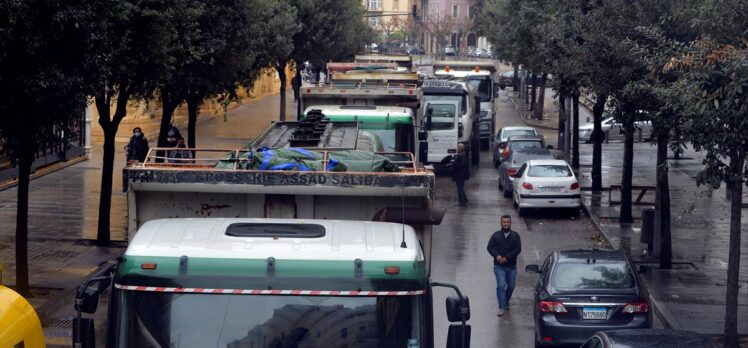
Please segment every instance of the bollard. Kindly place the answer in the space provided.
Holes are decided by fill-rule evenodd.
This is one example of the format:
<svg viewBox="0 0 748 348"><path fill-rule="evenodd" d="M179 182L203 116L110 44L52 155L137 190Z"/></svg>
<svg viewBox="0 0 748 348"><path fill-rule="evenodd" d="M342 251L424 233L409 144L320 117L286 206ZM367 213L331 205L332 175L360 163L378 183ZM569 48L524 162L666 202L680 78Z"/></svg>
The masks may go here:
<svg viewBox="0 0 748 348"><path fill-rule="evenodd" d="M655 216L655 209L650 208L642 210L642 220L640 240L641 243L646 243L648 246L647 250L651 253L660 251L653 251L654 242Z"/></svg>

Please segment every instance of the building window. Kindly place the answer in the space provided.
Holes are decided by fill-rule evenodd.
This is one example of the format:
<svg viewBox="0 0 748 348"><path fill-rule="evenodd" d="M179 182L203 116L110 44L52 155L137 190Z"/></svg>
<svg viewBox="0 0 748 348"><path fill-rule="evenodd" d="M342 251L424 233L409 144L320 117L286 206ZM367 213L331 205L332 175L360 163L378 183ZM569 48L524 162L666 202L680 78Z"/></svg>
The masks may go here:
<svg viewBox="0 0 748 348"><path fill-rule="evenodd" d="M459 5L453 5L452 10L452 16L453 18L457 18L459 15Z"/></svg>
<svg viewBox="0 0 748 348"><path fill-rule="evenodd" d="M368 0L368 10L373 11L380 11L382 8L382 0Z"/></svg>
<svg viewBox="0 0 748 348"><path fill-rule="evenodd" d="M398 11L400 10L400 7L399 0L393 0L393 10Z"/></svg>
<svg viewBox="0 0 748 348"><path fill-rule="evenodd" d="M379 18L377 17L368 17L368 22L370 27L373 28L379 28L379 23L380 25Z"/></svg>

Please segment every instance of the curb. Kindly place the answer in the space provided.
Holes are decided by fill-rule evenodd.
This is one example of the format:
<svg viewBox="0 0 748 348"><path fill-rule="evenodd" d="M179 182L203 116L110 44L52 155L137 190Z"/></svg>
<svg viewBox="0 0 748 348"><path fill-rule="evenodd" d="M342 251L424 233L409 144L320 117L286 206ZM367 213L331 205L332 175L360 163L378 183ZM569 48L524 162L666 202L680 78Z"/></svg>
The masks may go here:
<svg viewBox="0 0 748 348"><path fill-rule="evenodd" d="M73 306L75 294L78 286L83 284L87 280L110 265L110 262L105 261L98 265L95 270L80 278L79 284L64 289L59 292L40 305L39 307L35 309L39 318L44 326L44 323L53 318L54 313L67 305Z"/></svg>
<svg viewBox="0 0 748 348"><path fill-rule="evenodd" d="M653 296L650 291L649 296L650 304L652 305L653 313L660 321L663 325L665 329L671 329L678 328L672 323L675 323L674 319L666 311L662 303ZM590 213L590 209L584 201L582 201L581 205L586 214L591 220L593 225L603 237L609 245L613 246L610 238L602 227L597 217Z"/></svg>
<svg viewBox="0 0 748 348"><path fill-rule="evenodd" d="M84 155L65 161L61 161L39 168L33 173L30 176L30 181L38 178L55 172L78 163L88 160L88 156ZM18 185L18 178L14 179L11 179L4 182L0 183L0 192L10 188L14 187Z"/></svg>

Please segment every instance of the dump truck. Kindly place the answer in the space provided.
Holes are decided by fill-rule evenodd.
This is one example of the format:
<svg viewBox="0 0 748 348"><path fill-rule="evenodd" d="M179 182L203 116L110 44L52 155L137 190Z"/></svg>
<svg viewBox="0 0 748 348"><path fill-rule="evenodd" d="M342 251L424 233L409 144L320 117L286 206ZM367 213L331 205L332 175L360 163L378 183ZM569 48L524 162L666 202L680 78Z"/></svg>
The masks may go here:
<svg viewBox="0 0 748 348"><path fill-rule="evenodd" d="M312 85L302 88L298 105L299 119L305 119L309 113L315 110L320 111L333 123L359 122L361 134L370 138L383 146L376 151L383 152L408 152L418 155L420 150L418 135L421 125L417 117L421 95L418 85L418 76L413 73L399 72L377 66L373 63L334 63L328 63L328 71L333 71L328 83L319 85Z"/></svg>
<svg viewBox="0 0 748 348"><path fill-rule="evenodd" d="M417 164L412 153L378 153L338 148L344 144L323 140L331 122L321 122L307 147L291 147L293 134L266 131L248 149L188 149L197 153L192 161L158 158L157 154L165 149L151 149L144 162L123 169L128 198L128 248L115 264L83 283L76 295L75 344L81 347L91 346L95 330L93 320L83 314L96 312L100 294L105 293L109 299L105 340L108 347L144 346L299 347L353 346L368 347L434 347L432 288L438 286L453 288L458 295L447 300L448 319L453 323L448 330L448 347L469 347L469 302L454 285L430 281L432 226L440 223L445 211L433 207L435 174ZM274 148L258 147L264 142L276 144Z"/></svg>

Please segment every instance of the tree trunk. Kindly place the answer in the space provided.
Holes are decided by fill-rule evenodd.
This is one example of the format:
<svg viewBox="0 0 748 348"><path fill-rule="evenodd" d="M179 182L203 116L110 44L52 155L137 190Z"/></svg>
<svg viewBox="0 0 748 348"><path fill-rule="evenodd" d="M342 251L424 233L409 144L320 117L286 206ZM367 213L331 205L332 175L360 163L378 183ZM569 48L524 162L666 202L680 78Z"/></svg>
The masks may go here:
<svg viewBox="0 0 748 348"><path fill-rule="evenodd" d="M624 150L621 185L621 198L620 219L620 223L633 223L632 206L632 187L633 161L633 144L635 128L634 127L634 119L632 115L625 115L625 121L623 124L625 131L625 135Z"/></svg>
<svg viewBox="0 0 748 348"><path fill-rule="evenodd" d="M733 176L727 189L732 191L732 195L730 217L730 233L727 277L724 337L725 335L725 347L739 347L738 340L737 324L739 281L740 252L741 240L741 214L743 182L743 173L745 162L745 153L743 149L737 149L730 159L730 171L729 175Z"/></svg>
<svg viewBox="0 0 748 348"><path fill-rule="evenodd" d="M519 69L519 65L515 64L513 66L514 71L513 80L513 84L512 89L516 92L520 91L520 84Z"/></svg>
<svg viewBox="0 0 748 348"><path fill-rule="evenodd" d="M547 73L542 73L539 85L538 106L534 111L534 115L535 119L542 121L543 117L544 109L544 103L546 87Z"/></svg>
<svg viewBox="0 0 748 348"><path fill-rule="evenodd" d="M531 110L535 110L536 104L537 93L536 78L535 74L531 74L531 84L532 82L531 89L530 111Z"/></svg>
<svg viewBox="0 0 748 348"><path fill-rule="evenodd" d="M566 117L566 113L567 113L565 100L566 96L563 92L560 92L558 101L559 105L558 133L558 137L557 146L558 150L563 148L563 138L565 135L565 129L564 125Z"/></svg>
<svg viewBox="0 0 748 348"><path fill-rule="evenodd" d="M201 96L192 96L187 98L188 120L188 126L187 130L188 134L188 148L196 148L196 125L197 119L199 112L200 107L204 98ZM195 151L192 151L192 158L196 158L195 155L196 155Z"/></svg>
<svg viewBox="0 0 748 348"><path fill-rule="evenodd" d="M285 70L286 64L279 64L274 67L278 73L280 81L280 104L279 121L286 121L286 105L285 101L286 97L286 72Z"/></svg>
<svg viewBox="0 0 748 348"><path fill-rule="evenodd" d="M129 93L123 92L117 96L117 103L113 117L110 118L110 96L96 96L95 101L99 118L99 123L102 128L104 136L102 172L97 232L97 246L109 247L110 241L110 224L111 202L113 179L113 164L115 156L115 138L120 122L126 115L127 102L129 98Z"/></svg>
<svg viewBox="0 0 748 348"><path fill-rule="evenodd" d="M162 92L161 96L162 102L162 116L157 145L161 148L168 147L167 141L168 133L172 121L172 117L175 110L179 105L183 98L179 97L175 97ZM164 151L158 151L156 162L164 162L163 158L169 154Z"/></svg>
<svg viewBox="0 0 748 348"><path fill-rule="evenodd" d="M528 86L530 82L530 77L531 75L526 73L523 79L522 93L524 93L525 106L526 105L530 103L530 102L528 90L529 88Z"/></svg>
<svg viewBox="0 0 748 348"><path fill-rule="evenodd" d="M672 269L672 249L670 223L671 221L671 207L670 205L668 167L667 158L669 138L668 130L662 130L658 132L657 142L656 195L656 208L659 214L659 230L661 234L660 265L660 269Z"/></svg>
<svg viewBox="0 0 748 348"><path fill-rule="evenodd" d="M572 162L571 164L573 168L579 168L579 94L575 93L572 98L572 135Z"/></svg>
<svg viewBox="0 0 748 348"><path fill-rule="evenodd" d="M592 191L598 191L602 190L602 144L603 140L602 121L602 117L607 99L607 95L602 95L598 95L594 106L593 107L593 118L594 126L592 136L593 147L592 170L591 176L592 178Z"/></svg>
<svg viewBox="0 0 748 348"><path fill-rule="evenodd" d="M16 260L16 291L23 296L27 297L30 296L28 254L28 217L29 189L31 169L34 159L34 152L29 150L27 146L23 145L15 148L19 150L17 164L19 172L18 181L16 227L16 239L15 244Z"/></svg>

